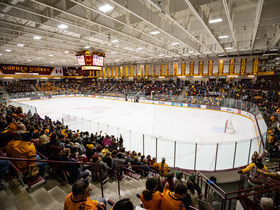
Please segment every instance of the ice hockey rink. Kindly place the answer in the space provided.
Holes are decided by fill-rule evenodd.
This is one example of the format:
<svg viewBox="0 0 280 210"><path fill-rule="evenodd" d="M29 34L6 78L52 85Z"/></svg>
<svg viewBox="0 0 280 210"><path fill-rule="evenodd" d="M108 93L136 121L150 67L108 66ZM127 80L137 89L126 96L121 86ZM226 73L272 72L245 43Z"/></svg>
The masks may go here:
<svg viewBox="0 0 280 210"><path fill-rule="evenodd" d="M158 148L157 157L165 157L170 160L172 167L174 158L173 152L175 147L173 142L177 141L176 152L176 161L175 166L190 168L194 167L192 162L189 167L183 163L187 159L191 162L196 161L195 168L209 170L214 168L216 158L216 143L223 144L223 148L219 147L219 156L224 160L215 168L226 169L232 167L232 162L235 161L235 166L241 166L247 164L249 146L249 140L257 137L257 131L252 120L243 116L222 111L179 107L121 101L83 97L66 97L62 98L55 98L44 100L35 100L20 102L37 107L37 111L41 117L48 116L53 120L61 120L63 116L69 115L111 126L117 127L124 136L125 145L131 149L142 148L142 142L137 142L137 145L132 146L133 142L127 143L126 134L128 130L138 134L146 134L153 137L149 138L150 144L144 146L146 156L150 150L152 157L156 153L149 148L155 146L154 142L156 138L165 140L166 144L158 144ZM230 120L235 130L235 134L230 134L224 133L225 125L226 120ZM235 153L236 148L234 146L236 141L244 142L243 146L240 145ZM196 157L194 157L194 143L198 143ZM90 133L94 133L98 130L89 130ZM104 128L103 133L106 133L106 126ZM222 157L222 153L227 157Z"/></svg>

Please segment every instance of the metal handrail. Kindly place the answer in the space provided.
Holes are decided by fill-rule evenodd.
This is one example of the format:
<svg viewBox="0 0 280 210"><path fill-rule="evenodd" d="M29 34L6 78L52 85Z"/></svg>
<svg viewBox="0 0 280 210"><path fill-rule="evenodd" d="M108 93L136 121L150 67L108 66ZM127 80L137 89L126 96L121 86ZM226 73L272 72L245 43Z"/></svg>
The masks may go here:
<svg viewBox="0 0 280 210"><path fill-rule="evenodd" d="M75 162L63 161L47 160L37 160L21 158L4 157L0 157L0 160L4 160L19 161L36 162L54 163L59 164L70 164L75 165L80 164L85 165L98 165L100 171L92 169L95 170L93 171L99 172L100 176L99 175L100 180L101 188L102 197L104 197L103 186L101 174L101 165L99 163L81 162Z"/></svg>

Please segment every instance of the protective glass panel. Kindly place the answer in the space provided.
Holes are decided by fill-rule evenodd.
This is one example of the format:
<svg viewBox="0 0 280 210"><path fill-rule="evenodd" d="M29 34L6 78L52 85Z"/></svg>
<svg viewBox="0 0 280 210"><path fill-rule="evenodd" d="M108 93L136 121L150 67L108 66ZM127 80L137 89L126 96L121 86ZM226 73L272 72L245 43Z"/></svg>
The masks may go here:
<svg viewBox="0 0 280 210"><path fill-rule="evenodd" d="M186 169L194 169L195 150L195 143L186 143L176 142L176 152L175 167L178 167Z"/></svg>
<svg viewBox="0 0 280 210"><path fill-rule="evenodd" d="M117 127L115 126L113 126L109 125L108 128L108 134L110 135L114 135L116 139L118 136L119 138L119 131Z"/></svg>
<svg viewBox="0 0 280 210"><path fill-rule="evenodd" d="M218 147L217 162L216 170L220 170L232 168L233 167L233 163L235 147L235 142L230 142L228 143L219 143Z"/></svg>
<svg viewBox="0 0 280 210"><path fill-rule="evenodd" d="M150 155L152 157L156 157L156 137L150 135L146 135L145 133L144 138L144 155L147 155L145 156Z"/></svg>
<svg viewBox="0 0 280 210"><path fill-rule="evenodd" d="M214 170L215 165L216 149L216 144L198 144L197 147L197 155L196 166L196 170Z"/></svg>
<svg viewBox="0 0 280 210"><path fill-rule="evenodd" d="M233 167L240 167L248 164L248 155L250 154L248 154L250 142L250 140L245 140L247 141L244 141L240 142L242 141L237 142L236 156L235 161L235 166Z"/></svg>
<svg viewBox="0 0 280 210"><path fill-rule="evenodd" d="M260 137L258 138L256 138L252 139L252 142L250 154L250 159L251 157L255 151L259 153L260 155L260 149L261 141Z"/></svg>
<svg viewBox="0 0 280 210"><path fill-rule="evenodd" d="M122 135L123 139L123 145L126 149L127 150L131 150L131 132L128 130L123 128L119 128L120 135Z"/></svg>
<svg viewBox="0 0 280 210"><path fill-rule="evenodd" d="M99 123L99 133L101 130L103 135L107 134L110 135L107 130L108 129L108 125L103 123Z"/></svg>
<svg viewBox="0 0 280 210"><path fill-rule="evenodd" d="M136 132L132 131L131 136L131 150L135 150L137 152L141 152L143 155L143 134L141 133Z"/></svg>
<svg viewBox="0 0 280 210"><path fill-rule="evenodd" d="M157 162L161 162L162 161L162 157L165 157L167 165L174 167L174 141L164 140L166 139L159 138L158 141L158 149L157 154L158 154L157 158Z"/></svg>
<svg viewBox="0 0 280 210"><path fill-rule="evenodd" d="M94 121L91 121L89 122L90 126L89 133L91 133L95 134L97 132L98 134L98 123Z"/></svg>

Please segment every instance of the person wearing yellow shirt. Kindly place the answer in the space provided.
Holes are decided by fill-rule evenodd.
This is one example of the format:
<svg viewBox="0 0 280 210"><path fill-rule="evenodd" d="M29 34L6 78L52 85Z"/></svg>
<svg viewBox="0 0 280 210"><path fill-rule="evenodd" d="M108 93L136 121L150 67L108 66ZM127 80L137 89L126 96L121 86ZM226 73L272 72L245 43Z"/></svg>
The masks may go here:
<svg viewBox="0 0 280 210"><path fill-rule="evenodd" d="M165 184L163 193L159 192L161 191L156 191L157 186L157 179L153 178L149 178L146 182L146 188L142 193L140 197L141 200L143 205L143 208L150 210L160 210L160 208L161 202L165 192L168 190L168 183Z"/></svg>
<svg viewBox="0 0 280 210"><path fill-rule="evenodd" d="M256 162L253 162L246 167L246 168L242 170L242 173L250 173L248 181L249 185L254 186L254 187L261 186L262 182L258 180L258 176L257 169L259 169L267 172L268 170L266 166L262 164L262 159L259 155L256 159Z"/></svg>
<svg viewBox="0 0 280 210"><path fill-rule="evenodd" d="M164 176L166 176L169 171L170 171L170 167L165 163L165 159L163 156L162 161L163 162L160 162L158 167L159 167L160 174Z"/></svg>
<svg viewBox="0 0 280 210"><path fill-rule="evenodd" d="M181 183L177 183L175 187L174 192L172 192L169 190L167 190L164 194L160 207L160 210L165 210L169 209L176 210L185 210L186 208L184 203L183 200L187 195L187 186Z"/></svg>
<svg viewBox="0 0 280 210"><path fill-rule="evenodd" d="M72 187L72 192L68 194L68 195L65 200L64 206L64 210L77 210L81 209L100 210L106 210L106 201L104 198L100 198L98 201L92 200L89 197L92 191L92 186L87 180L83 179L80 179L75 181Z"/></svg>

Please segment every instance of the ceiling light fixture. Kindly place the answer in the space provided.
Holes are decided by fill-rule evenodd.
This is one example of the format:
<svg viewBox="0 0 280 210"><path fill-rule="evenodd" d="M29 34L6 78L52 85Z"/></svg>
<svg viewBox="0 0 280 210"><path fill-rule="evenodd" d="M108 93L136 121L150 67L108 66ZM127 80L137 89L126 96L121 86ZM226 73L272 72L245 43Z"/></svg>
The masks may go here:
<svg viewBox="0 0 280 210"><path fill-rule="evenodd" d="M55 55L51 54L49 56L53 57Z"/></svg>
<svg viewBox="0 0 280 210"><path fill-rule="evenodd" d="M158 31L154 31L150 32L151 35L155 35L161 33Z"/></svg>
<svg viewBox="0 0 280 210"><path fill-rule="evenodd" d="M88 49L90 48L90 46L86 46L83 48Z"/></svg>
<svg viewBox="0 0 280 210"><path fill-rule="evenodd" d="M65 29L68 28L68 25L62 24L58 25L57 27L61 29Z"/></svg>
<svg viewBox="0 0 280 210"><path fill-rule="evenodd" d="M233 49L233 47L225 47L226 51L227 50Z"/></svg>
<svg viewBox="0 0 280 210"><path fill-rule="evenodd" d="M4 50L7 52L11 52L13 50L8 49Z"/></svg>
<svg viewBox="0 0 280 210"><path fill-rule="evenodd" d="M116 54L116 52L111 52L111 54Z"/></svg>
<svg viewBox="0 0 280 210"><path fill-rule="evenodd" d="M141 48L137 48L137 50L142 50L144 48L139 47Z"/></svg>
<svg viewBox="0 0 280 210"><path fill-rule="evenodd" d="M219 36L219 40L220 39L228 38L228 35L223 35Z"/></svg>
<svg viewBox="0 0 280 210"><path fill-rule="evenodd" d="M39 36L34 36L33 39L38 40L39 40L43 37Z"/></svg>
<svg viewBox="0 0 280 210"><path fill-rule="evenodd" d="M19 44L16 46L21 47L25 46L23 45L25 44Z"/></svg>
<svg viewBox="0 0 280 210"><path fill-rule="evenodd" d="M115 43L120 42L117 40L113 40L110 42Z"/></svg>
<svg viewBox="0 0 280 210"><path fill-rule="evenodd" d="M180 43L177 42L172 43L170 44L172 45L175 46L173 45L178 45Z"/></svg>
<svg viewBox="0 0 280 210"><path fill-rule="evenodd" d="M69 51L64 51L64 53L69 53Z"/></svg>
<svg viewBox="0 0 280 210"><path fill-rule="evenodd" d="M111 5L107 4L104 5L100 7L99 6L99 10L103 12L107 12L113 9L113 7Z"/></svg>
<svg viewBox="0 0 280 210"><path fill-rule="evenodd" d="M216 18L218 19L213 19L209 20L209 23L212 23L210 24L215 23L222 22L222 19L220 18Z"/></svg>

